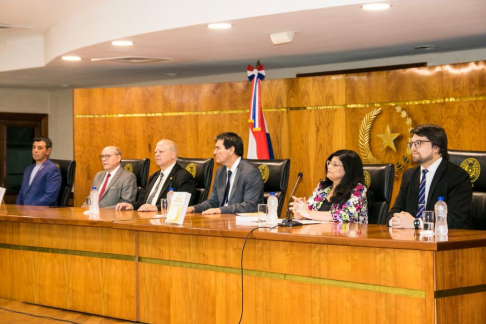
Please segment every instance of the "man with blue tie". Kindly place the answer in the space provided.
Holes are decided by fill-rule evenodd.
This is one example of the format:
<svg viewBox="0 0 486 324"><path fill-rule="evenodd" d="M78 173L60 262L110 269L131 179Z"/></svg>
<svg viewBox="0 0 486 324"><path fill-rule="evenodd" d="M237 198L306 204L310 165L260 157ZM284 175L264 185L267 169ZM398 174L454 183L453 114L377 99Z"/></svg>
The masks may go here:
<svg viewBox="0 0 486 324"><path fill-rule="evenodd" d="M52 206L56 206L58 194L60 190L62 180L59 168L52 162L48 158L52 148L52 141L46 137L37 137L33 139L32 154L35 164L29 166L25 169L21 188L16 200L16 204L21 205Z"/></svg>
<svg viewBox="0 0 486 324"><path fill-rule="evenodd" d="M244 147L241 137L234 133L227 132L219 135L215 138L215 148L214 152L216 163L224 165L216 171L216 173L210 197L207 201L188 208L187 212L195 212L207 215L224 213L229 214L252 212L257 212L257 205L263 203L264 191L264 185L260 171L253 165L242 158Z"/></svg>
<svg viewBox="0 0 486 324"><path fill-rule="evenodd" d="M431 124L419 125L411 130L412 141L407 143L412 152L413 162L418 163L418 167L406 170L403 175L399 193L388 217L387 223L394 228L419 228L423 210L434 211L434 204L438 201L438 197L443 197L448 206L447 222L449 229L472 228L473 224L469 214L472 197L472 186L468 173L458 166L448 161L447 136L443 127Z"/></svg>

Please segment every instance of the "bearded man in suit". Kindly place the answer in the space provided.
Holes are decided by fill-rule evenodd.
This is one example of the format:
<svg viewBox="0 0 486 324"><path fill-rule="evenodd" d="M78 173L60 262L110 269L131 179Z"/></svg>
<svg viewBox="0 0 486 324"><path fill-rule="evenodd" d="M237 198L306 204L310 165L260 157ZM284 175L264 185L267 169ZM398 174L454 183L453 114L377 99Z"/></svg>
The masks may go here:
<svg viewBox="0 0 486 324"><path fill-rule="evenodd" d="M412 160L420 166L404 171L399 193L393 206L388 216L387 223L394 228L419 228L422 212L434 210L434 206L439 197L443 197L448 206L447 222L450 229L473 228L473 224L469 214L473 194L471 181L466 171L458 166L448 161L447 140L446 132L442 127L431 124L427 124L418 126L411 130L412 141L407 143L412 152Z"/></svg>

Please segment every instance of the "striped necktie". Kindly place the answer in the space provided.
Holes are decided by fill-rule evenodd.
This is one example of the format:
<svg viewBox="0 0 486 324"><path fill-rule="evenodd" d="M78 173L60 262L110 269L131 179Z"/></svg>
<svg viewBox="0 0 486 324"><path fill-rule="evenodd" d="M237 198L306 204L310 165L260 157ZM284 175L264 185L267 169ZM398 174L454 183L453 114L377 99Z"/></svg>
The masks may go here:
<svg viewBox="0 0 486 324"><path fill-rule="evenodd" d="M151 195L149 197L146 202L148 204L152 204L152 200L153 200L159 188L162 181L163 176L164 176L163 172L160 172L159 178L157 179L157 183L155 187L152 191Z"/></svg>
<svg viewBox="0 0 486 324"><path fill-rule="evenodd" d="M424 169L423 171L422 169L422 177L419 188L418 212L416 217L418 218L422 217L422 214L425 209L425 201L426 181L426 175L428 171L429 170Z"/></svg>

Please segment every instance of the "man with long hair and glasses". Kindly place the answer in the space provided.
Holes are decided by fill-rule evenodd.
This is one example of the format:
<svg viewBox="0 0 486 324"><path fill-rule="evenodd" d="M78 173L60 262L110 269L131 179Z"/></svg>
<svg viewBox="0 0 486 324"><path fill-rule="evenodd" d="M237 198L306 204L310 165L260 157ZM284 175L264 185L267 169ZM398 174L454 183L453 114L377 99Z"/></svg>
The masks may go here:
<svg viewBox="0 0 486 324"><path fill-rule="evenodd" d="M404 171L399 193L387 219L388 225L397 228L419 228L423 210L432 211L439 197L443 197L448 206L448 214L447 221L449 229L473 228L473 224L469 214L473 191L471 182L468 173L458 166L448 161L447 138L446 131L441 127L430 123L418 126L411 130L412 139L407 145L412 151L412 160L420 166Z"/></svg>

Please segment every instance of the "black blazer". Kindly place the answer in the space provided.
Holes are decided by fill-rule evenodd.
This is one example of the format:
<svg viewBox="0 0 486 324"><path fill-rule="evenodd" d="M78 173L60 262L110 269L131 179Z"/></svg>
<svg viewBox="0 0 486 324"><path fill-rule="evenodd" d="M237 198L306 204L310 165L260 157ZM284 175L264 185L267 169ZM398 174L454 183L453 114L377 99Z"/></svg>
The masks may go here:
<svg viewBox="0 0 486 324"><path fill-rule="evenodd" d="M170 187L174 188L174 191L183 192L187 192L191 194L189 205L190 207L192 205L195 199L196 191L196 182L192 175L178 164L176 163L165 181L159 196L157 199L158 202L157 205L158 210L160 211L160 199L166 198L168 192ZM150 176L149 181L144 194L139 197L138 201L132 202L131 203L134 209L137 209L145 203L149 196L153 186L154 186L159 176L161 171L157 171Z"/></svg>
<svg viewBox="0 0 486 324"><path fill-rule="evenodd" d="M467 172L458 166L444 159L443 159L436 171L430 187L427 199L426 210L434 211L434 204L438 201L438 197L442 196L448 207L447 221L449 229L473 228L472 220L469 215L473 191L471 181ZM395 202L388 216L386 225L395 213L405 211L416 217L418 210L418 193L420 182L420 166L415 168L409 169L404 172L399 192Z"/></svg>

